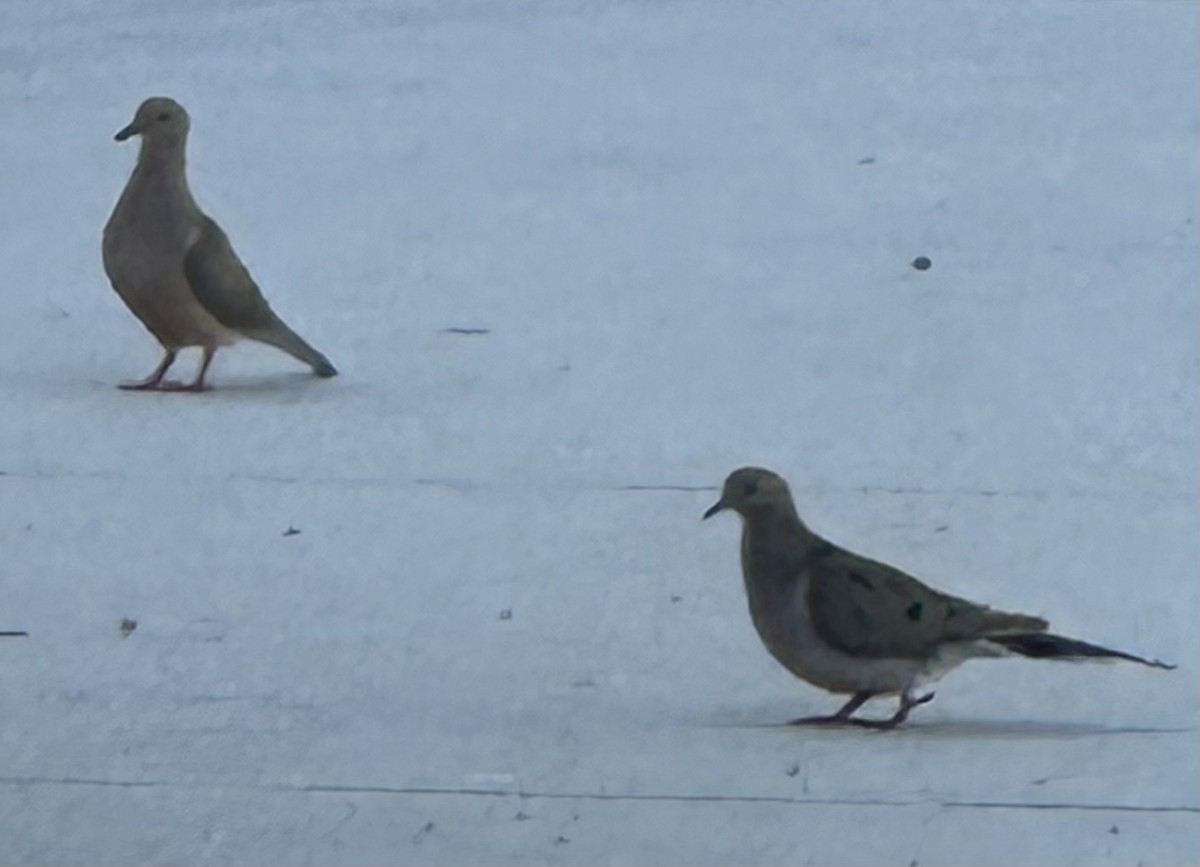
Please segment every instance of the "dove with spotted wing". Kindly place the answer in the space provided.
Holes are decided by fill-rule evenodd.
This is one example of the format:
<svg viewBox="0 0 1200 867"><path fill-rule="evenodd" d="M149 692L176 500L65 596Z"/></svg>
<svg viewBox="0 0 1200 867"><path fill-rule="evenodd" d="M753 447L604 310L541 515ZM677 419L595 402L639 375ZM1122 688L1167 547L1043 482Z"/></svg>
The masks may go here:
<svg viewBox="0 0 1200 867"><path fill-rule="evenodd" d="M770 654L795 676L835 694L852 696L834 715L800 718L794 724L850 724L874 728L892 728L904 722L913 707L933 699L933 693L920 694L922 688L971 658L1011 656L1069 660L1122 659L1165 670L1175 666L1047 632L1049 624L1041 617L998 610L938 591L894 567L845 550L813 533L799 517L787 481L769 470L746 466L727 476L719 501L704 514L705 519L727 508L738 512L743 520L741 563L752 621ZM898 695L901 702L895 714L886 720L863 719L852 715L872 697Z"/></svg>

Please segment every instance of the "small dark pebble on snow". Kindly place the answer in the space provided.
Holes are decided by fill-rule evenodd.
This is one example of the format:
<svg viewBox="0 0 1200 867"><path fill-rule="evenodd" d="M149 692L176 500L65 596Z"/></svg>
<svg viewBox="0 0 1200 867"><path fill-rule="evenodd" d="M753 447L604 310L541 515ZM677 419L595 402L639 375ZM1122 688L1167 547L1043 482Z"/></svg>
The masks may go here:
<svg viewBox="0 0 1200 867"><path fill-rule="evenodd" d="M923 256L919 256L911 262L912 267L918 270L923 271L927 270L931 267L932 263L928 257Z"/></svg>
<svg viewBox="0 0 1200 867"><path fill-rule="evenodd" d="M137 629L137 620L126 618L121 620L119 627L122 637L127 637Z"/></svg>
<svg viewBox="0 0 1200 867"><path fill-rule="evenodd" d="M286 537L298 535L302 532L293 526L289 525L286 531L282 535Z"/></svg>

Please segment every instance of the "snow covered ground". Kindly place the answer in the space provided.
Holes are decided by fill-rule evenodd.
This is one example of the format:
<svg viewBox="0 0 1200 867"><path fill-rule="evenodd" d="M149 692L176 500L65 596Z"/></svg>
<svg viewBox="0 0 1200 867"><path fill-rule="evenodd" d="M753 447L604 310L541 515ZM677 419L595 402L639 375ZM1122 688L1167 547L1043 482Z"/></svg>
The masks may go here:
<svg viewBox="0 0 1200 867"><path fill-rule="evenodd" d="M1184 864L1200 859L1198 700L1197 4L1189 2L657 2L8 0L0 5L0 595L0 627L32 633L0 644L0 859L7 863ZM735 517L699 523L725 473L750 462L783 472L815 529L965 596L1050 617L1061 632L1181 663L1177 671L1012 661L974 663L951 675L905 731L795 731L779 723L838 703L782 671L760 647L742 600ZM326 383L267 347L242 345L220 353L203 396L126 394L112 387L153 368L158 348L106 284L98 236L136 155L110 139L146 95L175 95L193 114L190 174L199 202L223 224L278 311L344 372Z"/></svg>

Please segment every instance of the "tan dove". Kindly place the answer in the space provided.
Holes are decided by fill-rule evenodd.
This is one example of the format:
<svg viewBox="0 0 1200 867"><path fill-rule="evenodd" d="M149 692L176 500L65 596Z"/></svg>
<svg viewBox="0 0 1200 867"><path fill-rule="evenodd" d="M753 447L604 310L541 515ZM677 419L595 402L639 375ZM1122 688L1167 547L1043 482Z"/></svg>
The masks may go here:
<svg viewBox="0 0 1200 867"><path fill-rule="evenodd" d="M217 224L200 210L189 191L185 168L185 149L191 120L183 107L172 99L157 96L141 103L132 122L114 136L118 142L139 134L142 138L137 164L104 230L102 250L105 270L117 294L163 346L166 355L146 380L120 385L127 389L200 391L205 389L204 377L217 349L245 337L270 344L309 364L318 377L333 377L337 372L327 358L302 339L275 314ZM195 380L186 385L164 379L180 348L198 346L204 354Z"/></svg>
<svg viewBox="0 0 1200 867"><path fill-rule="evenodd" d="M900 570L847 551L813 533L799 517L786 481L769 470L746 466L727 477L719 501L703 514L706 519L729 508L743 517L742 568L752 621L769 652L794 675L830 692L852 696L835 715L799 718L792 724L849 724L886 730L904 722L912 708L933 699L933 693L919 694L921 687L936 680L970 658L1018 655L1055 660L1123 659L1158 668L1175 668L1167 664L1046 632L1049 623L1039 617L996 610L936 591ZM851 716L870 698L897 694L901 702L895 714L884 721Z"/></svg>

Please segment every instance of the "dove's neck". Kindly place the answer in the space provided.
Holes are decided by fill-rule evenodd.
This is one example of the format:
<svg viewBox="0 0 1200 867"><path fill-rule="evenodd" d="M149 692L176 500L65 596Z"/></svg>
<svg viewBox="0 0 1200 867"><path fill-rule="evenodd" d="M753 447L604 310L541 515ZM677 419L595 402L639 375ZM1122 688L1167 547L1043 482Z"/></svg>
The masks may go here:
<svg viewBox="0 0 1200 867"><path fill-rule="evenodd" d="M745 513L742 543L742 562L744 578L751 598L787 589L798 580L804 564L815 548L826 543L810 531L800 518L792 504L788 503Z"/></svg>
<svg viewBox="0 0 1200 867"><path fill-rule="evenodd" d="M182 143L154 141L147 139L143 139L135 171L143 175L153 175L186 188L186 150Z"/></svg>
<svg viewBox="0 0 1200 867"><path fill-rule="evenodd" d="M144 139L129 187L155 191L156 200L175 203L174 207L182 207L185 213L196 209L187 181L184 143L153 141Z"/></svg>

